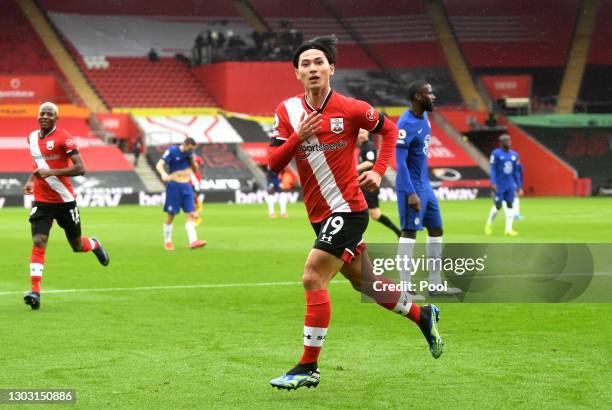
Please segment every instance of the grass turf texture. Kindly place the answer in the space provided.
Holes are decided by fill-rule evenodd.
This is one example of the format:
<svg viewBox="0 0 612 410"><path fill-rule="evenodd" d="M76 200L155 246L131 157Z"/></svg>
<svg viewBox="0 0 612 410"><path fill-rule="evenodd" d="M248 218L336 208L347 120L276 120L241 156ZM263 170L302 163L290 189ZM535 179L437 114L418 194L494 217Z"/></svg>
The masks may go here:
<svg viewBox="0 0 612 410"><path fill-rule="evenodd" d="M364 304L343 278L331 284L332 320L320 362L323 380L317 389L284 392L272 389L267 382L292 367L301 353L304 300L300 284L95 292L45 293L53 289L87 289L299 281L305 257L314 239L302 203L289 207L290 219L269 220L265 206L237 206L206 204L199 234L210 243L204 250L188 251L182 216L177 217L174 233L176 252L164 252L162 244L160 208L80 209L85 233L100 238L112 256L109 268L100 267L93 255L72 254L60 228L54 226L47 253L41 311L33 312L23 304L20 292L29 290L28 261L31 246L27 209L0 210L0 388L75 388L78 407L189 408L229 407L274 408L400 408L505 408L528 407L559 408L603 408L612 404L612 349L610 345L612 304L443 304L440 324L446 347L442 359L433 360L419 331L413 324L372 304ZM503 213L496 218L494 235L486 239L482 230L491 201L441 202L447 242L519 241L526 242L604 242L612 240L612 201L608 199L524 199L521 207L527 219L517 223L518 238L503 238ZM369 242L395 242L391 232L372 220L365 237ZM383 204L383 212L397 220L393 204Z"/></svg>

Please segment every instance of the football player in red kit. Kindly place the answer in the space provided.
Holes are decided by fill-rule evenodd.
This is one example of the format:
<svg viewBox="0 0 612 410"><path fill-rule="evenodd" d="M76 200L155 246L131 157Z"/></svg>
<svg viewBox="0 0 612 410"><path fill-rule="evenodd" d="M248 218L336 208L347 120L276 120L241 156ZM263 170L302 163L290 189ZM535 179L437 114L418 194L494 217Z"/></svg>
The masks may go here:
<svg viewBox="0 0 612 410"><path fill-rule="evenodd" d="M346 97L331 89L329 80L334 73L336 60L336 36L327 36L313 39L302 44L295 52L293 62L296 76L305 88L305 93L283 101L276 110L275 124L269 151L269 164L271 171L279 172L294 158L304 193L304 201L310 221L317 237L306 261L302 278L306 300L306 311L304 325L304 350L298 364L284 375L270 381L271 386L281 389L296 389L302 387L316 387L319 383L318 357L325 338L330 319L331 307L327 285L338 271L351 282L353 288L371 297L382 306L410 319L420 327L435 359L442 354L443 344L436 325L439 311L434 305L419 306L411 302L410 295L405 292L385 290L375 292L373 282L394 283L383 276L374 276L362 236L368 224L367 204L360 187L371 192L378 188L392 156L398 135L398 130L393 122L387 120L366 102ZM372 169L357 175L354 153L359 128L382 135L382 142L378 157Z"/></svg>
<svg viewBox="0 0 612 410"><path fill-rule="evenodd" d="M40 308L40 287L44 265L45 253L49 235L54 219L65 232L66 237L74 252L93 252L101 264L105 266L109 264L110 259L108 254L97 239L81 236L81 228L79 210L76 203L76 198L69 177L85 174L85 167L75 142L67 131L56 127L58 116L58 108L54 103L46 102L40 106L38 117L40 129L31 132L27 139L35 168L24 187L24 194L35 196L29 218L31 225L33 245L30 261L31 292L25 295L24 302L35 310Z"/></svg>

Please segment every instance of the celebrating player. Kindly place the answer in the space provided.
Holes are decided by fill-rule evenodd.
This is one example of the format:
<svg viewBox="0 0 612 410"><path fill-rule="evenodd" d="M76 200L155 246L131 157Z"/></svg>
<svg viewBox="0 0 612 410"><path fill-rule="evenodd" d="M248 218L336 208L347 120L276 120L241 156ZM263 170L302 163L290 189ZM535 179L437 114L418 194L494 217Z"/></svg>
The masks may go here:
<svg viewBox="0 0 612 410"><path fill-rule="evenodd" d="M416 233L426 227L428 232L427 243L427 258L437 259L441 257L443 232L441 215L437 199L430 184L429 177L427 156L431 135L431 126L426 112L432 112L436 98L430 84L423 80L419 80L410 84L408 90L411 106L398 120L399 135L396 148L397 172L396 182L397 200L402 232L399 241L398 252L401 257L412 257L413 248L416 241ZM430 263L429 268L429 284L441 284L440 263ZM462 291L457 288L448 288L445 290L428 292L431 296L448 294L452 295ZM403 283L410 282L411 272L406 270L400 270L400 278Z"/></svg>
<svg viewBox="0 0 612 410"><path fill-rule="evenodd" d="M397 136L397 128L367 103L346 97L332 90L330 86L330 77L334 74L336 59L336 36L314 38L299 46L292 58L296 76L305 88L305 93L283 101L276 110L275 127L269 151L269 167L276 172L281 171L294 157L304 193L304 201L310 221L317 237L305 263L302 282L305 289L306 309L304 324L304 350L298 364L284 375L270 381L271 385L280 389L293 389L318 386L320 377L317 361L329 326L331 307L327 285L337 272L341 272L351 283L353 288L375 299L377 303L417 323L429 344L432 355L437 358L442 354L443 344L436 325L440 312L434 305L420 307L409 302L407 294L389 290L374 292L373 282L393 283L382 276L373 276L362 235L368 224L367 205L359 187L372 191L377 189L390 161ZM353 154L360 127L382 135L382 142L379 156L372 169L357 175L355 158Z"/></svg>
<svg viewBox="0 0 612 410"><path fill-rule="evenodd" d="M515 198L515 194L522 195L522 181L519 174L519 154L515 151L511 150L511 140L509 135L504 134L499 137L501 148L496 148L492 153L490 159L491 168L490 173L493 194L494 204L491 209L485 227L485 232L488 236L492 234L492 224L494 219L502 205L502 201L506 203L505 212L505 235L510 236L515 236L519 234L512 228L514 217L513 203Z"/></svg>
<svg viewBox="0 0 612 410"><path fill-rule="evenodd" d="M74 252L93 252L102 265L107 266L110 260L109 256L97 239L81 236L81 227L79 210L77 206L74 192L69 177L83 175L86 170L76 144L67 131L56 127L58 116L58 108L54 103L46 102L39 107L38 122L41 130L31 132L28 138L28 142L35 168L25 184L24 191L26 195L35 195L29 219L31 226L33 245L30 261L30 274L32 289L24 298L25 303L35 310L39 309L41 304L40 287L43 271L46 248L53 220L64 230L67 239Z"/></svg>
<svg viewBox="0 0 612 410"><path fill-rule="evenodd" d="M359 174L365 171L373 169L377 154L374 144L369 138L369 132L361 128L358 135L358 145L360 149L358 160L357 170ZM366 201L368 206L368 210L370 218L375 220L387 227L391 230L399 237L401 233L399 229L386 215L382 214L379 205L379 191L378 187L375 191L371 192L362 189Z"/></svg>
<svg viewBox="0 0 612 410"><path fill-rule="evenodd" d="M206 245L206 241L197 239L196 226L198 215L195 210L194 191L190 183L191 172L195 173L199 170L193 156L193 152L197 145L194 139L187 137L182 144L169 147L156 165L156 169L164 182L167 182L166 195L164 210L166 217L163 225L164 241L165 250L175 250L172 240L173 222L175 215L179 213L182 208L186 215L185 227L188 237L190 249L197 249ZM170 174L166 172L165 167L167 163Z"/></svg>

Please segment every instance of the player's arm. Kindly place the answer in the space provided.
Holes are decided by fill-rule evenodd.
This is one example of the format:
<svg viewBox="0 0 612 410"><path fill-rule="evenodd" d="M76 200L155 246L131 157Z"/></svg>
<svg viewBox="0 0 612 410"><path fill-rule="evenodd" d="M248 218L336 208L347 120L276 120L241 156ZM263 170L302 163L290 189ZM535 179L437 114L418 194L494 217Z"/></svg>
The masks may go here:
<svg viewBox="0 0 612 410"><path fill-rule="evenodd" d="M289 128L283 120L279 120L278 109L275 118L275 126L272 135L272 137L268 151L268 165L271 170L278 173L284 169L295 155L300 144L314 135L321 130L322 116L318 112L314 111L307 115L303 113L299 124L297 128L294 132L290 133Z"/></svg>
<svg viewBox="0 0 612 410"><path fill-rule="evenodd" d="M497 192L497 186L496 165L496 159L495 152L493 152L490 157L490 170L491 188L493 192Z"/></svg>
<svg viewBox="0 0 612 410"><path fill-rule="evenodd" d="M400 122L399 127L399 136L396 147L396 161L397 165L396 188L396 192L407 192L407 198L408 206L418 211L420 210L420 199L417 194L411 179L407 164L410 146L413 136L407 132L407 127L404 127Z"/></svg>
<svg viewBox="0 0 612 410"><path fill-rule="evenodd" d="M86 171L82 159L77 150L74 150L70 157L73 164L72 166L66 168L56 169L36 169L33 173L34 176L42 179L46 178L50 176L70 176L68 177L84 175Z"/></svg>
<svg viewBox="0 0 612 410"><path fill-rule="evenodd" d="M360 174L363 172L368 171L374 168L374 163L376 160L376 151L372 150L372 145L368 142L364 148L365 148L364 152L360 152L361 158L365 160L360 164L357 165L357 173Z"/></svg>
<svg viewBox="0 0 612 410"><path fill-rule="evenodd" d="M30 174L24 186L24 187L23 191L25 195L31 195L34 193L33 182L34 178L35 178L34 174Z"/></svg>
<svg viewBox="0 0 612 410"><path fill-rule="evenodd" d="M519 196L523 195L523 191L522 187L523 183L523 178L522 171L523 173L522 165L520 162L520 158L519 160L517 156L517 160L513 175L515 182L517 188L516 191Z"/></svg>
<svg viewBox="0 0 612 410"><path fill-rule="evenodd" d="M374 191L378 188L390 162L393 154L394 147L397 141L398 135L398 130L395 124L391 120L386 120L384 115L379 114L376 110L367 103L362 101L356 101L354 114L357 118L359 127L368 130L369 132L381 135L381 143L378 156L371 170L363 172L358 178L360 186L367 191Z"/></svg>
<svg viewBox="0 0 612 410"><path fill-rule="evenodd" d="M159 174L162 180L162 181L167 182L171 179L170 178L165 169L166 161L162 158L160 158L155 167L156 170Z"/></svg>
<svg viewBox="0 0 612 410"><path fill-rule="evenodd" d="M374 166L374 163L366 160L359 164L358 163L357 170L359 174L360 174L366 171L367 171L371 170Z"/></svg>

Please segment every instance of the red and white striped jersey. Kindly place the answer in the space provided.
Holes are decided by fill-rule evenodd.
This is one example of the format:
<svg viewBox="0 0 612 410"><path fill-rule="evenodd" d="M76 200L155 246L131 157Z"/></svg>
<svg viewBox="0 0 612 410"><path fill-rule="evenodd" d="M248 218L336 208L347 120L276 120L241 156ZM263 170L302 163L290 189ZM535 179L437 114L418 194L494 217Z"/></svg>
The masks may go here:
<svg viewBox="0 0 612 410"><path fill-rule="evenodd" d="M55 128L43 138L40 138L40 131L38 130L31 132L28 138L28 142L35 169L57 169L66 168L71 166L70 156L78 153L78 149L74 141L71 136L66 130ZM65 176L50 176L44 179L34 178L34 200L38 202L53 203L62 203L75 201L75 195L69 177Z"/></svg>
<svg viewBox="0 0 612 410"><path fill-rule="evenodd" d="M354 151L360 127L369 131L378 131L384 121L384 117L379 120L379 113L366 102L350 98L330 90L319 111L323 120L321 132L302 143L297 136L296 131L303 114L307 115L316 109L310 105L305 94L290 98L281 103L276 110L275 122L269 154L271 168L283 167L294 157L304 193L304 200L310 221L314 223L322 221L332 213L364 211L368 208L358 183ZM384 174L387 164L379 165L377 172Z"/></svg>

